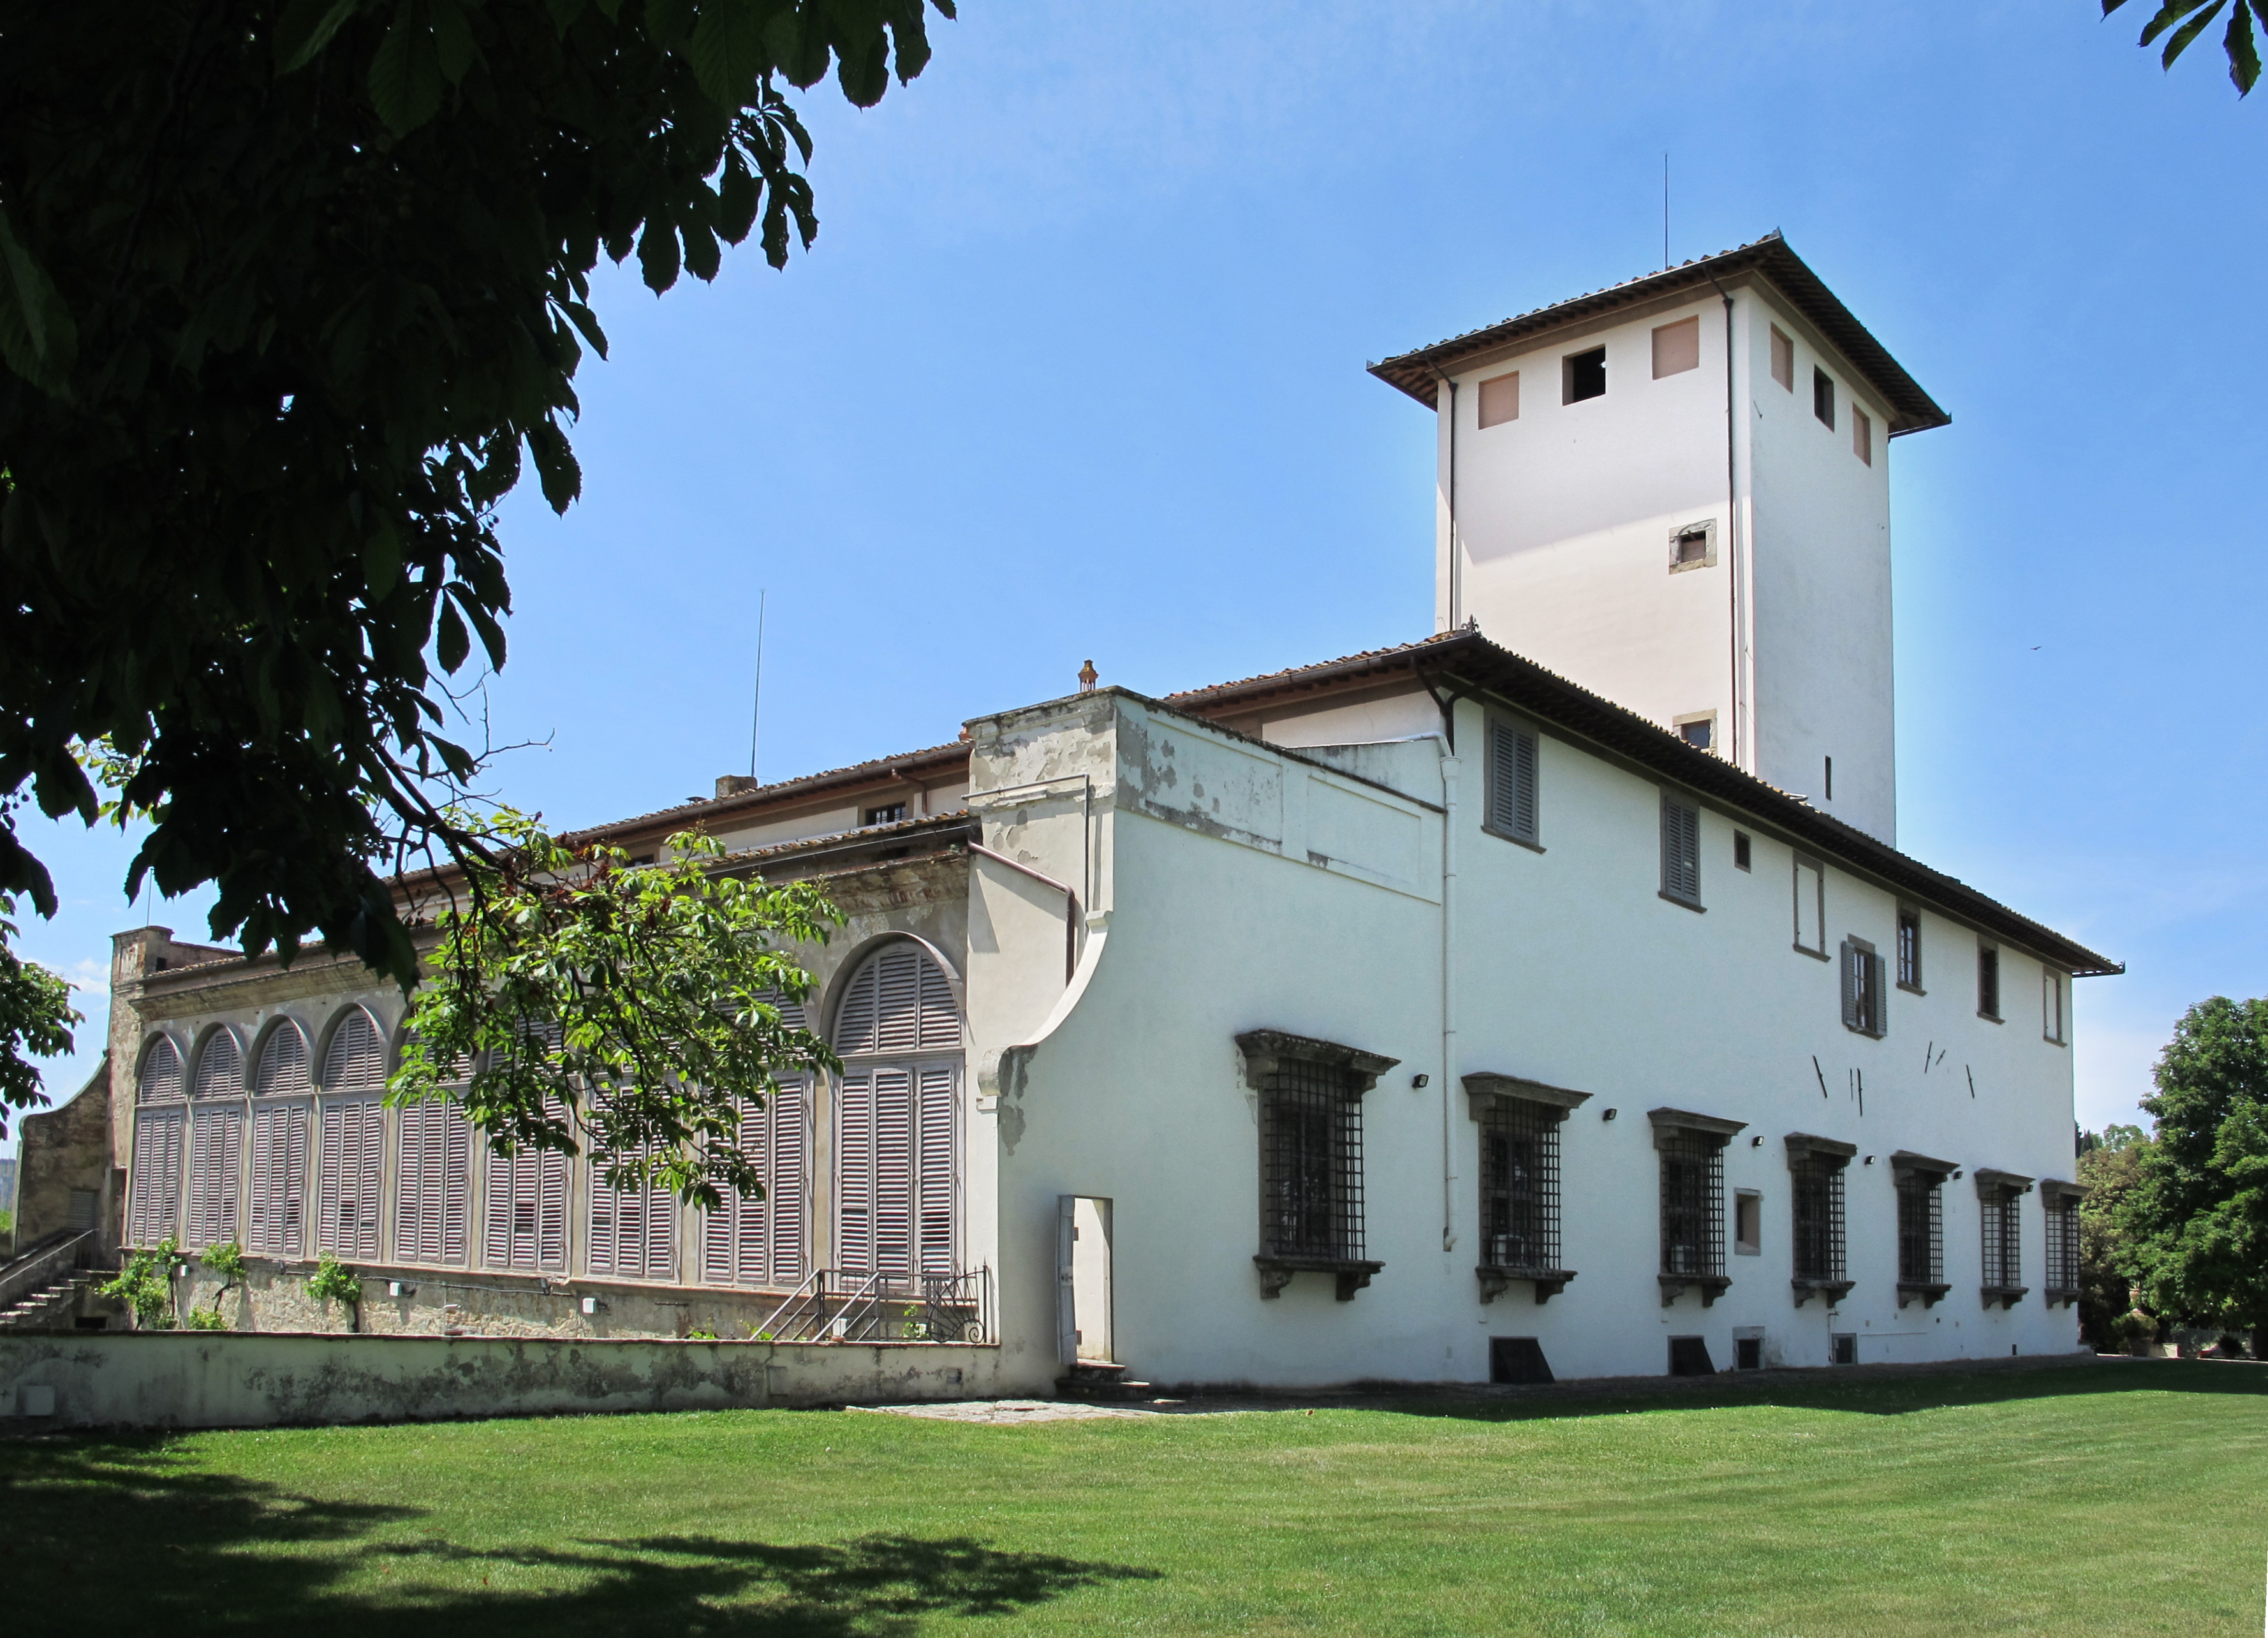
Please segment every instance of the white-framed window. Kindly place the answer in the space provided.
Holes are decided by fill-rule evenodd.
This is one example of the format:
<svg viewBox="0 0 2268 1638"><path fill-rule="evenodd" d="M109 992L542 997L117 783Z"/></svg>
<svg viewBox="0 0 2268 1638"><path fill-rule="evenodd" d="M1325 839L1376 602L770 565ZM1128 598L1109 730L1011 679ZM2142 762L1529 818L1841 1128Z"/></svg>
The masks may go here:
<svg viewBox="0 0 2268 1638"><path fill-rule="evenodd" d="M1531 845L1539 845L1539 739L1534 730L1498 718L1488 723L1488 783L1484 828L1498 836Z"/></svg>
<svg viewBox="0 0 2268 1638"><path fill-rule="evenodd" d="M1898 987L1923 994L1922 930L1920 911L1916 906L1902 904L1896 910L1896 979Z"/></svg>
<svg viewBox="0 0 2268 1638"><path fill-rule="evenodd" d="M1793 948L1814 956L1825 957L1824 935L1823 867L1817 861L1798 854L1794 858L1793 904Z"/></svg>
<svg viewBox="0 0 2268 1638"><path fill-rule="evenodd" d="M1711 712L1683 715L1674 719L1673 726L1680 739L1690 747L1703 751L1712 751L1715 748L1715 713Z"/></svg>
<svg viewBox="0 0 2268 1638"><path fill-rule="evenodd" d="M2066 1044L2066 976L2051 968L2043 968L2043 1035L2046 1041L2058 1044Z"/></svg>

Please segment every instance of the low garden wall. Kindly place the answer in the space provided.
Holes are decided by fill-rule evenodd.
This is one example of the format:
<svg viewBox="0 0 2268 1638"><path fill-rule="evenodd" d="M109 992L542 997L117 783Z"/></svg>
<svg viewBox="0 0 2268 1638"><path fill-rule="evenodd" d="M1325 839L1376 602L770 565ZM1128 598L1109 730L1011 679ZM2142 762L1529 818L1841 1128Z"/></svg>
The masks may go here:
<svg viewBox="0 0 2268 1638"><path fill-rule="evenodd" d="M186 1332L0 1333L0 1430L104 1427L185 1428L418 1420L497 1415L808 1406L851 1401L946 1400L998 1396L1005 1391L1000 1349L993 1346L909 1343L882 1345Z"/></svg>

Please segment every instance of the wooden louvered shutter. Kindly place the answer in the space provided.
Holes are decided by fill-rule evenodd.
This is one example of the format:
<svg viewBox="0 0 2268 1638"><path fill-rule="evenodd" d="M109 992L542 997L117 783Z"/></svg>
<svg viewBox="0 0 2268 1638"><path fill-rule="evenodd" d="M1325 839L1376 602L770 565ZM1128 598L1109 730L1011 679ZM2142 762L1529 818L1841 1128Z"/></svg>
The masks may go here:
<svg viewBox="0 0 2268 1638"><path fill-rule="evenodd" d="M179 1230L183 1110L174 1108L142 1109L136 1115L131 1155L129 1238L136 1245L151 1245Z"/></svg>
<svg viewBox="0 0 2268 1638"><path fill-rule="evenodd" d="M733 1229L733 1245L729 1252L733 1282L760 1286L770 1277L769 1236L770 1213L774 1203L769 1192L774 1169L770 1141L770 1108L743 1101L738 1137L743 1154L756 1166L766 1185L766 1196L759 1200L734 1195L728 1203Z"/></svg>
<svg viewBox="0 0 2268 1638"><path fill-rule="evenodd" d="M536 1256L539 1269L563 1273L566 1268L568 1158L559 1151L541 1151L536 1159L537 1220Z"/></svg>
<svg viewBox="0 0 2268 1638"><path fill-rule="evenodd" d="M1697 808L1664 792L1661 807L1662 890L1667 896L1691 904L1700 901Z"/></svg>
<svg viewBox="0 0 2268 1638"><path fill-rule="evenodd" d="M866 1071L846 1073L840 1091L836 1153L838 1219L836 1258L844 1271L872 1272L874 1267L873 1186L876 1158L874 1134L874 1076Z"/></svg>
<svg viewBox="0 0 2268 1638"><path fill-rule="evenodd" d="M913 1121L914 1103L912 1074L904 1068L877 1068L873 1074L873 1272L901 1278L913 1273L914 1186Z"/></svg>
<svg viewBox="0 0 2268 1638"><path fill-rule="evenodd" d="M954 1221L955 1217L957 1074L951 1066L932 1065L920 1067L918 1094L918 1185L919 1270L925 1274L949 1274L955 1272Z"/></svg>
<svg viewBox="0 0 2268 1638"><path fill-rule="evenodd" d="M261 1046L254 1076L254 1096L262 1097L288 1096L306 1093L307 1049L305 1035L288 1020L273 1030Z"/></svg>
<svg viewBox="0 0 2268 1638"><path fill-rule="evenodd" d="M401 1260L455 1265L465 1260L469 1192L469 1128L460 1110L453 1103L429 1101L403 1105L398 1117L396 1257Z"/></svg>
<svg viewBox="0 0 2268 1638"><path fill-rule="evenodd" d="M915 955L919 978L919 1048L924 1051L956 1051L961 1044L958 1007L943 971L924 954Z"/></svg>
<svg viewBox="0 0 2268 1638"><path fill-rule="evenodd" d="M770 1105L771 1170L767 1214L770 1238L768 1274L772 1281L782 1286L799 1283L808 1276L806 1233L810 1135L808 1081L783 1085Z"/></svg>
<svg viewBox="0 0 2268 1638"><path fill-rule="evenodd" d="M244 1127L243 1106L232 1103L195 1108L190 1121L190 1190L185 1245L193 1251L237 1240Z"/></svg>
<svg viewBox="0 0 2268 1638"><path fill-rule="evenodd" d="M587 1265L592 1275L615 1275L620 1250L620 1211L624 1196L608 1186L594 1158L588 1178Z"/></svg>
<svg viewBox="0 0 2268 1638"><path fill-rule="evenodd" d="M871 958L854 974L839 1007L835 1046L840 1055L875 1051L875 1042L879 970L876 962Z"/></svg>
<svg viewBox="0 0 2268 1638"><path fill-rule="evenodd" d="M1487 823L1491 828L1506 836L1531 843L1536 839L1538 828L1537 774L1537 742L1535 735L1505 723L1491 723Z"/></svg>
<svg viewBox="0 0 2268 1638"><path fill-rule="evenodd" d="M1862 978L1859 968L1865 955L1847 940L1842 947L1840 963L1842 1015L1845 1027L1853 1029L1863 1029L1865 1022L1861 1015Z"/></svg>
<svg viewBox="0 0 2268 1638"><path fill-rule="evenodd" d="M379 1256L379 1197L382 1172L383 1106L374 1100L364 1099L327 1103L323 1111L319 1248L340 1256L374 1258Z"/></svg>
<svg viewBox="0 0 2268 1638"><path fill-rule="evenodd" d="M920 1049L922 957L909 947L895 946L887 948L875 958L878 989L875 1051L885 1052L909 1052Z"/></svg>
<svg viewBox="0 0 2268 1638"><path fill-rule="evenodd" d="M294 1103L256 1106L253 1117L248 1246L256 1254L295 1259L303 1254L301 1231L306 1165L306 1105Z"/></svg>

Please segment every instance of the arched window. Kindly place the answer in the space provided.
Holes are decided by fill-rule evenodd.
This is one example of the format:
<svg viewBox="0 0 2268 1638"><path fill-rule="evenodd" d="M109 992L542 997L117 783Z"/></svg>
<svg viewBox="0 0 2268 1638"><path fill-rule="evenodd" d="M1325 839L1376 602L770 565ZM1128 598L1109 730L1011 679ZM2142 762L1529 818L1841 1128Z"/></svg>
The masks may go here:
<svg viewBox="0 0 2268 1638"><path fill-rule="evenodd" d="M325 1056L319 1185L318 1248L339 1256L375 1259L379 1254L379 1215L381 1188L385 1052L383 1037L368 1014L358 1007L350 1008L333 1031Z"/></svg>
<svg viewBox="0 0 2268 1638"><path fill-rule="evenodd" d="M834 1044L845 1066L836 1107L836 1254L843 1271L897 1278L957 1273L958 1110L962 1064L961 1016L945 973L924 948L909 940L886 944L866 957L845 985L836 1014Z"/></svg>
<svg viewBox="0 0 2268 1638"><path fill-rule="evenodd" d="M742 1155L755 1164L763 1180L764 1198L752 1200L727 1195L719 1210L702 1216L702 1278L707 1283L785 1289L799 1285L811 1273L807 1236L812 1085L806 1077L784 1080L761 1109L741 1104L736 1142ZM806 1028L803 1007L773 996L785 1028Z"/></svg>
<svg viewBox="0 0 2268 1638"><path fill-rule="evenodd" d="M130 1164L128 1238L136 1245L151 1245L179 1230L187 1112L183 1105L184 1077L180 1053L169 1039L159 1037L144 1053L137 1082L136 1115Z"/></svg>
<svg viewBox="0 0 2268 1638"><path fill-rule="evenodd" d="M238 1240L241 1171L245 1130L243 1057L234 1034L224 1028L211 1033L198 1054L193 1086L195 1103L191 1113L188 1184L184 1244L190 1251Z"/></svg>
<svg viewBox="0 0 2268 1638"><path fill-rule="evenodd" d="M297 1023L286 1018L276 1024L260 1045L253 1081L250 1187L247 1250L254 1254L296 1260L305 1255L304 1221L310 1113L307 1040Z"/></svg>

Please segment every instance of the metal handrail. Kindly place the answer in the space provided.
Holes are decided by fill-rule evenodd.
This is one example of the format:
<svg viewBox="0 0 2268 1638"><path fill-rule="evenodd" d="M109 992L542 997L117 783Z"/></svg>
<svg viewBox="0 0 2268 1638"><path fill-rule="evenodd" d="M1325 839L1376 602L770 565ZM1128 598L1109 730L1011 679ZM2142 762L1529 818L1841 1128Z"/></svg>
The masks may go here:
<svg viewBox="0 0 2268 1638"><path fill-rule="evenodd" d="M978 1343L993 1340L990 1269L983 1268L946 1275L919 1273L897 1276L877 1271L818 1269L754 1329L755 1338L773 1341Z"/></svg>

